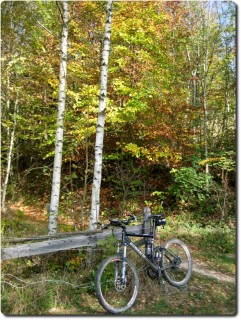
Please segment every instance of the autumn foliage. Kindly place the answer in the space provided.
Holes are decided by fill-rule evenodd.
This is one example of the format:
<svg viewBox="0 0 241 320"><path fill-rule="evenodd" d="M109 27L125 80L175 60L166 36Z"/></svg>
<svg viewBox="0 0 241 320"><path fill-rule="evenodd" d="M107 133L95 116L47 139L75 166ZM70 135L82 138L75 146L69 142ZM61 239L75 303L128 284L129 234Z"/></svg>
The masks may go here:
<svg viewBox="0 0 241 320"><path fill-rule="evenodd" d="M104 145L104 156L101 201L102 216L140 209L145 203L164 210L176 208L196 210L201 207L205 213L225 217L234 211L235 157L236 61L235 23L236 7L230 1L221 3L173 1L118 1L114 3L111 36L111 50L109 60L108 91ZM62 9L60 2L22 1L6 1L1 3L2 29L2 177L7 174L8 155L15 121L14 144L11 159L10 178L7 187L8 206L18 198L31 196L40 199L43 204L49 201L55 140L55 125L58 94L59 50L62 20ZM61 190L61 205L65 213L75 212L80 225L88 218L90 203L89 199L93 174L94 146L99 97L100 66L105 7L103 1L74 1L69 4L69 25L67 71L67 92L64 128L64 142ZM208 198L208 211L203 209ZM209 171L205 177L205 169L208 165Z"/></svg>

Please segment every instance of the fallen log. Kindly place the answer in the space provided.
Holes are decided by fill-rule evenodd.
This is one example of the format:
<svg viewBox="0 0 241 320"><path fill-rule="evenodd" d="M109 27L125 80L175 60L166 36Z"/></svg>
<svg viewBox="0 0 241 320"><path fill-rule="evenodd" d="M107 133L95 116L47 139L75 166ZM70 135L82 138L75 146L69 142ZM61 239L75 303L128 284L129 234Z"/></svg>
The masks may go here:
<svg viewBox="0 0 241 320"><path fill-rule="evenodd" d="M122 231L121 229L114 229L112 230L107 230L100 232L89 232L89 231L77 235L61 237L56 239L52 239L47 236L49 240L43 240L38 242L34 242L36 238L30 238L31 240L29 241L25 239L24 241L28 241L28 243L10 247L6 247L1 249L1 259L6 260L15 258L28 257L36 255L44 254L84 247L92 247L96 246L98 241L101 240L106 239L109 235L113 233L116 237L120 239ZM142 224L140 225L128 226L126 230L133 232L142 232Z"/></svg>

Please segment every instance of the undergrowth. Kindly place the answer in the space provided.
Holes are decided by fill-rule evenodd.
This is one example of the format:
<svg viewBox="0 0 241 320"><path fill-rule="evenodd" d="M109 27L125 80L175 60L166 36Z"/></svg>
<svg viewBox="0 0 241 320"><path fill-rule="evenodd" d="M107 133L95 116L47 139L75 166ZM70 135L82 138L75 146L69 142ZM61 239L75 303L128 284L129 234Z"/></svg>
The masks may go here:
<svg viewBox="0 0 241 320"><path fill-rule="evenodd" d="M105 241L100 242L96 248L65 251L46 255L3 261L2 266L2 313L6 315L52 315L56 314L83 315L106 315L106 311L99 305L95 295L94 282L95 274L99 264L106 257L114 253L116 240L111 236ZM129 257L137 267L140 279L141 289L136 305L126 313L130 315L230 315L235 313L236 307L236 289L234 284L224 283L193 273L188 286L185 290L180 290L168 285L161 286L146 277L145 265L140 258L128 250ZM156 239L158 245L169 238L180 238L187 244L190 249L194 262L201 262L213 270L234 276L236 269L236 259L235 255L236 249L236 230L233 221L203 224L193 220L187 215L178 215L174 216L167 216L167 224L165 229L159 228Z"/></svg>

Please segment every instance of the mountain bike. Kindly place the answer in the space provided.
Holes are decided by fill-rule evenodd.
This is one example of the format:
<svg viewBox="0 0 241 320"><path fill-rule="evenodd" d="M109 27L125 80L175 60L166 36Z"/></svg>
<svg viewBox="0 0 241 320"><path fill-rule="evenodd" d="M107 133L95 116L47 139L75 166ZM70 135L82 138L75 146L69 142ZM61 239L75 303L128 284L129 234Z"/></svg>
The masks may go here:
<svg viewBox="0 0 241 320"><path fill-rule="evenodd" d="M148 233L142 233L128 232L126 226L132 221L137 218L132 214L127 220L112 220L102 229L107 229L110 227L122 228L122 240L117 246L117 253L109 257L102 262L97 271L95 281L96 293L98 300L102 307L112 314L116 314L124 312L133 306L137 299L139 288L139 280L137 270L133 263L127 257L127 245L136 252L147 264L147 275L152 279L162 283L164 277L171 285L178 287L182 287L186 285L191 277L192 269L192 259L189 250L183 241L176 239L170 239L160 246L155 246L154 240L157 226L164 226L166 223L166 218L161 214L159 215L151 215L148 217L150 224L150 229ZM145 252L142 252L132 241L129 237L140 237L144 238L145 248ZM119 250L122 244L124 250Z"/></svg>

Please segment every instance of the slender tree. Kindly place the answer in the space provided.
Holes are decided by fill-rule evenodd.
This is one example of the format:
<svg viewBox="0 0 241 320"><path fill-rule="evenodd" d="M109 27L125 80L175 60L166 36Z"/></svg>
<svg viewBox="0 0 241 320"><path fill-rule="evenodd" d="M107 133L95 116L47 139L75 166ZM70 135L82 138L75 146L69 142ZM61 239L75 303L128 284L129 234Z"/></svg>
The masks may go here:
<svg viewBox="0 0 241 320"><path fill-rule="evenodd" d="M64 0L63 3L63 24L61 42L60 72L59 73L59 86L58 107L56 137L55 153L54 162L52 183L52 187L51 200L49 211L49 224L48 228L49 230L49 234L55 234L57 231L57 220L59 201L60 192L61 174L62 158L63 142L63 134L64 114L65 110L66 90L66 83L67 61L67 47L68 25L68 0Z"/></svg>
<svg viewBox="0 0 241 320"><path fill-rule="evenodd" d="M102 173L102 163L103 145L104 135L105 117L107 90L108 63L109 58L110 46L111 27L112 11L112 0L107 1L106 8L106 18L104 34L103 41L103 45L101 63L100 87L99 106L99 110L97 124L96 132L95 153L94 175L93 177L92 192L91 205L90 220L89 229L96 229L96 223L98 219L100 207L100 192Z"/></svg>
<svg viewBox="0 0 241 320"><path fill-rule="evenodd" d="M209 137L210 135L210 118L209 113L212 106L210 100L210 93L214 88L213 78L214 76L214 68L215 62L218 58L217 53L218 48L220 45L220 32L217 28L216 17L212 2L207 2L199 4L190 4L188 1L188 5L190 12L189 28L192 33L190 37L191 44L190 42L191 51L187 50L189 63L193 79L193 83L192 102L194 106L199 107L201 104L203 108L202 141L204 150L205 168L205 172L209 174L209 164L208 159L211 154ZM192 18L199 16L200 18L195 24L191 24Z"/></svg>
<svg viewBox="0 0 241 320"><path fill-rule="evenodd" d="M208 103L207 98L208 72L210 55L209 50L210 52L210 11L211 9L209 4L208 8L208 12L207 15L203 13L203 26L207 28L203 36L203 41L205 45L204 48L204 53L203 74L203 101L204 121L203 125L204 129L204 139L205 159L207 160L209 155L208 136ZM208 175L209 171L209 166L208 161L205 165L205 171Z"/></svg>
<svg viewBox="0 0 241 320"><path fill-rule="evenodd" d="M13 127L11 133L10 139L8 152L7 159L6 173L3 185L2 192L2 196L1 203L2 213L5 214L6 210L5 204L7 188L10 174L12 158L13 150L14 146L15 132L17 120L18 99L18 97L17 97L14 104L14 113L13 117L14 117Z"/></svg>

